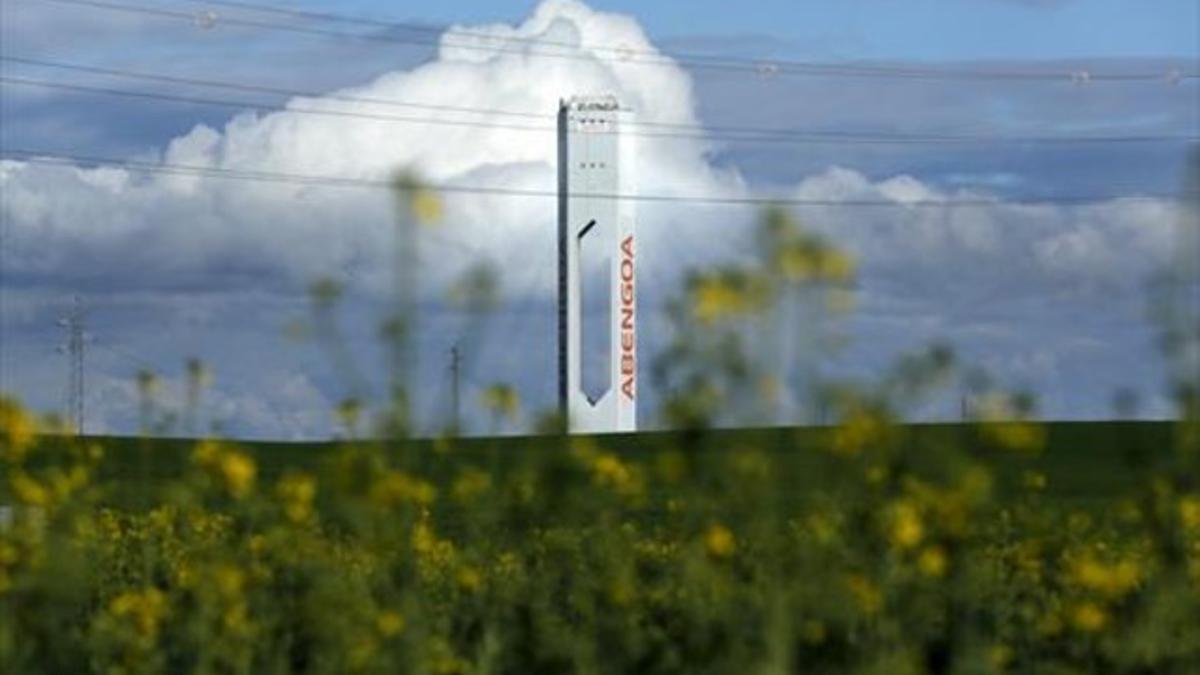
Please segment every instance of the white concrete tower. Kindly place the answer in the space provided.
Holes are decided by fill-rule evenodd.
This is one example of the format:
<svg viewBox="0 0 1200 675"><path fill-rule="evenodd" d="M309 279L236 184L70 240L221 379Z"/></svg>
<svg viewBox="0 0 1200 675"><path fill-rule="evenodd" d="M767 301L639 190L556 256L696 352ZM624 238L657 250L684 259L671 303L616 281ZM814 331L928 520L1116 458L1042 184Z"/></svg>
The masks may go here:
<svg viewBox="0 0 1200 675"><path fill-rule="evenodd" d="M632 138L621 129L629 120L629 111L622 111L615 96L575 97L561 103L558 119L559 205L559 349L558 358L560 408L572 433L634 432L639 381L637 343L635 212L633 202L616 197L634 192Z"/></svg>

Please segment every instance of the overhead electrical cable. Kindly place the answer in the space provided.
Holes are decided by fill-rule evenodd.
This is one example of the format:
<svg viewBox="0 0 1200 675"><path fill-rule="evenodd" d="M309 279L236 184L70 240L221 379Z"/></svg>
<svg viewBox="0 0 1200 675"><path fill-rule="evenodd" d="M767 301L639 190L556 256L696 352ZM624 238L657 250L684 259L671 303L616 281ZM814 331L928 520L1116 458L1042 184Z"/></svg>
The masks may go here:
<svg viewBox="0 0 1200 675"><path fill-rule="evenodd" d="M739 131L707 132L704 127L694 126L695 132L640 131L635 124L632 129L592 132L603 134L621 133L632 137L753 143L853 144L899 144L903 145L938 144L991 144L995 143L1036 144L1168 143L1200 141L1200 136L1165 135L1087 136L1006 136L931 134L894 134L743 128ZM493 121L452 119L445 117L414 117L331 108L315 108L292 104L283 105L147 91L119 89L4 75L0 75L0 82L10 84L122 97L220 107L232 109L365 119L378 121L458 127L490 128L549 134L558 133L555 125L532 126ZM487 114L483 109L471 109L476 113Z"/></svg>
<svg viewBox="0 0 1200 675"><path fill-rule="evenodd" d="M355 40L428 46L435 47L440 45L471 51L490 53L504 53L560 59L593 61L599 58L579 53L578 48L568 52L531 51L524 49L514 49L470 43L456 43L444 42L434 37L409 37L391 34L373 33L354 33L288 24L283 24L238 17L221 16L218 23L238 27L262 29ZM40 0L48 2L188 21L192 23L213 21L210 28L217 25L218 21L195 13L99 0ZM680 64L672 59L660 57L653 59L622 59L622 63L634 63L653 66L674 67ZM742 67L713 63L702 67L728 70L747 70Z"/></svg>
<svg viewBox="0 0 1200 675"><path fill-rule="evenodd" d="M969 197L942 199L903 200L881 199L817 199L786 197L749 197L584 192L571 195L577 199L615 200L657 203L679 203L736 206L786 206L896 208L939 208L972 207L993 208L1061 205L1092 206L1117 202L1150 202L1173 201L1188 197L1191 193L1169 193L1120 195L1064 196L1035 199L1002 199L998 197ZM0 153L3 157L31 163L64 166L79 169L81 164L120 168L140 172L330 187L385 189L402 189L395 181L375 179L311 175L151 162L19 148L4 148ZM469 194L557 199L560 194L554 190L540 190L448 183L425 183L422 188L448 194Z"/></svg>
<svg viewBox="0 0 1200 675"><path fill-rule="evenodd" d="M1167 72L1100 72L1089 70L1063 71L1010 71L995 69L957 69L851 63L840 64L794 61L757 61L698 55L672 55L661 52L627 49L620 46L579 46L562 42L564 51L533 51L527 48L513 49L504 46L478 44L481 39L537 46L537 39L499 36L467 32L412 37L390 33L356 33L265 21L237 16L220 16L99 0L40 0L48 2L130 13L137 13L197 23L211 27L223 24L232 26L282 31L347 39L433 46L440 45L457 49L490 53L515 53L525 56L611 62L668 67L687 66L694 68L768 74L907 79L1068 82L1079 84L1094 82L1176 82L1200 78L1199 73L1174 70ZM616 53L615 58L578 53L583 49ZM448 40L457 35L470 36L474 42ZM403 28L404 24L393 22L390 28ZM259 5L257 12L270 11ZM425 31L433 31L429 26L420 26Z"/></svg>
<svg viewBox="0 0 1200 675"><path fill-rule="evenodd" d="M505 36L446 26L438 26L408 21L387 20L325 12L319 12L228 0L184 0L196 4L233 8L308 20L319 20L393 30L399 30L432 35L437 38L448 35L512 44L529 44L569 49L580 49L580 44L563 41L514 35ZM709 60L723 62L745 62L757 64L762 62L711 55L634 49L626 46L589 45L588 50L606 52L620 57L639 56L682 58L693 60Z"/></svg>
<svg viewBox="0 0 1200 675"><path fill-rule="evenodd" d="M432 117L407 117L347 110L306 108L292 105L273 105L254 102L159 93L155 92L125 90L40 80L2 75L0 79L4 83L115 96L142 98L163 101L272 112L286 112L295 114L346 117L385 121L469 127L494 128L509 130L544 132L555 131L553 127L539 126L525 126L474 120L456 120Z"/></svg>
<svg viewBox="0 0 1200 675"><path fill-rule="evenodd" d="M460 106L298 89L179 76L9 55L0 55L0 60L19 64L163 83L234 90L243 92L325 99L343 102L447 112L550 121L557 119L555 114L528 111ZM894 138L922 140L1023 142L1120 142L1126 140L1191 140L1198 137L1180 136L1030 136L1018 137L995 134L946 134L878 132L809 131L775 127L723 126L632 120L624 123L624 127L695 131L710 136L714 134L750 134L754 135L877 139L890 140Z"/></svg>
<svg viewBox="0 0 1200 675"><path fill-rule="evenodd" d="M1197 73L1170 72L1164 73L1094 73L1090 71L1019 71L995 69L955 69L852 63L835 63L766 58L754 59L688 52L637 49L622 45L586 45L588 51L609 53L622 60L632 57L669 58L677 62L694 65L710 63L724 66L739 65L761 71L765 68L798 69L804 71L827 70L832 74L859 74L872 77L887 76L905 77L930 76L955 78L968 77L981 77L989 79L1042 79L1078 81L1081 77L1090 80L1159 80L1173 76L1180 78L1200 77ZM410 21L390 20L320 11L304 10L236 0L183 0L193 4L231 8L312 21L324 21L427 34L439 37L446 35L511 44L546 46L577 50L581 48L579 44L545 38L514 35L506 36L456 27L436 26Z"/></svg>
<svg viewBox="0 0 1200 675"><path fill-rule="evenodd" d="M456 112L497 116L507 116L543 120L555 118L552 114L401 101L395 99L357 96L263 85L204 79L189 78L171 75L39 59L8 55L0 55L0 60L21 64L158 82L235 90L251 93L263 93L296 97L324 98L337 101L447 112Z"/></svg>

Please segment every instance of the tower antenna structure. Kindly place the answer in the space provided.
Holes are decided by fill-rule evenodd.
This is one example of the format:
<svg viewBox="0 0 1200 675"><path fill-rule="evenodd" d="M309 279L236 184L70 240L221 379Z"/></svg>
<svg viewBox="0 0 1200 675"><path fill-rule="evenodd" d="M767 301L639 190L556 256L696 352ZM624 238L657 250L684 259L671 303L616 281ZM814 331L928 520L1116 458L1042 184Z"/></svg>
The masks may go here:
<svg viewBox="0 0 1200 675"><path fill-rule="evenodd" d="M558 117L558 360L560 412L570 433L628 432L636 430L636 407L638 391L635 238L635 214L633 201L618 197L635 192L633 135L621 132L632 118L614 96L580 96L561 102Z"/></svg>
<svg viewBox="0 0 1200 675"><path fill-rule="evenodd" d="M68 422L77 435L83 435L85 422L84 402L85 398L84 363L85 353L85 318L81 298L76 294L69 314L58 321L58 325L67 332L67 343L59 349L68 355Z"/></svg>
<svg viewBox="0 0 1200 675"><path fill-rule="evenodd" d="M459 344L455 343L451 348L450 353L450 364L449 368L451 380L451 430L453 434L461 434L460 402L460 390L461 356Z"/></svg>

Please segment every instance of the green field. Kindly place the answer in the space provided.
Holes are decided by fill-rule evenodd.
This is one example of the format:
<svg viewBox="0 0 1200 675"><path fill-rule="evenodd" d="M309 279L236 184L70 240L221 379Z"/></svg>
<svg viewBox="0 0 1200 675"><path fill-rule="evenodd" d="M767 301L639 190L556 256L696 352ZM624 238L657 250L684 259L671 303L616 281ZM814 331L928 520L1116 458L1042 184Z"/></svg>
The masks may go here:
<svg viewBox="0 0 1200 675"><path fill-rule="evenodd" d="M965 450L992 469L1000 491L1016 489L1030 470L1045 475L1048 494L1066 502L1096 503L1130 491L1142 484L1174 447L1175 422L1053 422L1042 425L1046 433L1044 450L1035 454L1014 453L987 442L987 425L969 424L908 425L903 442L917 461L932 448L951 447ZM720 456L750 447L782 459L775 464L787 492L781 498L800 498L829 473L831 430L819 428L773 428L769 429L711 430L700 433L658 432L581 437L634 463L653 463L660 453L682 451L693 457L695 471L722 471ZM464 463L502 474L527 461L566 451L569 440L552 436L522 436L518 437L455 439L449 452L437 449L446 442L430 440L388 441L383 447L407 468L438 483L446 483ZM145 505L155 500L155 487L185 474L195 441L189 439L151 439L131 437L91 437L104 448L105 456L99 468L99 481L108 486L108 497L113 503ZM269 483L290 469L315 470L341 446L337 443L240 442L240 446L255 458L261 479Z"/></svg>
<svg viewBox="0 0 1200 675"><path fill-rule="evenodd" d="M837 426L606 435L301 444L34 435L29 419L13 407L0 431L4 502L20 505L0 531L0 672L221 673L792 673L1129 673L1200 672L1200 495L1196 489L1196 427L1164 422L897 424L883 412L851 412Z"/></svg>

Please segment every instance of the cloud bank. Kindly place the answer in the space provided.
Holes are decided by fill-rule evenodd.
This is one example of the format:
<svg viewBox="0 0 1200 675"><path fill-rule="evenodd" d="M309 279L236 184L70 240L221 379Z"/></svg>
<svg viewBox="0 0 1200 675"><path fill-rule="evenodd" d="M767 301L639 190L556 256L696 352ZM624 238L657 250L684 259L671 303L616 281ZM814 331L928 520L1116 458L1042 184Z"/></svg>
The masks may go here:
<svg viewBox="0 0 1200 675"><path fill-rule="evenodd" d="M430 62L321 97L292 99L281 112L237 114L219 129L200 124L147 160L198 168L381 181L404 169L440 185L555 190L556 156L553 117L560 99L575 94L613 93L645 123L699 124L698 105L688 72L672 64L651 66L617 57L603 48L617 45L637 53L658 53L636 21L626 16L597 12L574 0L544 0L520 26L490 25L450 29ZM0 164L5 245L0 255L6 287L95 294L262 293L296 296L315 277L339 278L369 296L379 296L390 282L395 203L387 190L262 182L5 161ZM1067 206L928 207L930 202L989 197L977 188L948 192L912 176L870 177L854 169L831 166L790 187L794 198L818 200L883 200L896 208L797 208L804 221L855 252L862 261L864 308L883 313L901 308L946 327L957 309L1023 307L1040 299L1095 307L1111 301L1131 307L1143 278L1169 256L1176 213L1168 203L1146 202ZM425 287L430 301L476 257L498 261L512 295L547 304L554 295L553 274L530 274L528 268L553 264L556 203L548 198L456 193L447 196L444 224L421 243ZM685 268L741 252L750 240L753 208L675 203L639 206L645 305L661 304ZM660 195L755 196L757 191L732 167L718 167L711 159L720 146L702 139L645 137L638 142L639 193ZM545 114L536 121L486 113L404 111L360 99L419 102L432 106ZM302 109L434 118L462 126L308 114ZM305 381L272 388L302 393L308 409L314 408L315 385ZM885 336L864 334L865 342L886 353ZM507 38L530 38L559 45L553 48ZM502 125L543 127L530 132Z"/></svg>
<svg viewBox="0 0 1200 675"><path fill-rule="evenodd" d="M546 118L519 123L536 131L487 126L514 124L510 116L464 113L409 113L467 125L419 124L285 112L237 115L220 130L201 125L170 143L157 158L162 163L211 169L385 181L398 170L409 170L435 183L541 190L555 189L555 138L551 128L559 99L577 93L614 93L645 122L697 123L690 82L681 69L613 62L594 47L619 44L641 52L654 49L633 19L594 12L576 2L544 2L523 25L475 27L469 39L448 31L435 59L415 69L388 74L362 86L334 92L327 98L291 100L289 108L395 116L395 107L346 102L346 97L487 110L541 112ZM0 170L5 192L4 213L10 229L5 263L15 277L53 283L145 288L248 283L295 284L355 267L357 278L376 283L385 272L394 213L391 195L382 190L285 185L188 176L139 175L126 170L48 167L9 161ZM551 198L465 195L449 198L446 221L454 228L447 235L503 259L545 244L554 224L555 206ZM645 193L718 195L739 188L736 176L711 169L704 161L704 143L688 139L644 139L639 159ZM563 58L539 58L546 48L528 44L503 52L469 49L512 37L533 38L574 46L554 49ZM441 272L455 255L432 246ZM88 259L82 270L66 263Z"/></svg>

